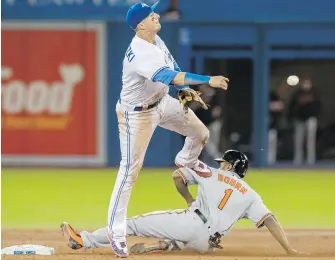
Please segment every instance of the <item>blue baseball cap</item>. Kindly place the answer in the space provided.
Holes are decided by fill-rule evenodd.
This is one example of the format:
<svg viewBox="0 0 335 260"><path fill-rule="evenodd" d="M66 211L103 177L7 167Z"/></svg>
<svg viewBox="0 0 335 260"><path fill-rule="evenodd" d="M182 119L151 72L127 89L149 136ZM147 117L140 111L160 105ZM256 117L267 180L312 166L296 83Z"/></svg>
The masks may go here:
<svg viewBox="0 0 335 260"><path fill-rule="evenodd" d="M126 18L127 23L129 26L131 28L135 30L138 24L152 13L158 4L159 2L159 0L151 6L148 5L142 2L137 3L130 7L127 13Z"/></svg>

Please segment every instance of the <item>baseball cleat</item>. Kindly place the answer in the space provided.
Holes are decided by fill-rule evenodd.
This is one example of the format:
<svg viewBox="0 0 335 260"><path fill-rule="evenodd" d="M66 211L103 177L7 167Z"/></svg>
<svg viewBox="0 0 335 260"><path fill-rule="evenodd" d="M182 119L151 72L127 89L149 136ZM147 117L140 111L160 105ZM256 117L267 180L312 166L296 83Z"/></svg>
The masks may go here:
<svg viewBox="0 0 335 260"><path fill-rule="evenodd" d="M157 244L153 245L146 245L143 243L137 243L133 245L130 249L130 252L134 254L141 254L148 253L154 251L166 251L169 249L169 245L167 242L163 241L159 241Z"/></svg>
<svg viewBox="0 0 335 260"><path fill-rule="evenodd" d="M120 241L115 241L112 236L111 236L109 232L107 232L107 238L109 241L111 247L113 251L118 257L125 258L128 256L128 251L126 242L124 241L118 242Z"/></svg>
<svg viewBox="0 0 335 260"><path fill-rule="evenodd" d="M147 252L144 243L138 243L134 244L132 247L131 245L130 252L130 253L135 254L140 254L145 253Z"/></svg>
<svg viewBox="0 0 335 260"><path fill-rule="evenodd" d="M76 233L72 227L66 222L63 222L60 226L64 237L66 237L68 241L68 245L70 248L75 250L80 249L84 247L84 244L82 239L80 235Z"/></svg>

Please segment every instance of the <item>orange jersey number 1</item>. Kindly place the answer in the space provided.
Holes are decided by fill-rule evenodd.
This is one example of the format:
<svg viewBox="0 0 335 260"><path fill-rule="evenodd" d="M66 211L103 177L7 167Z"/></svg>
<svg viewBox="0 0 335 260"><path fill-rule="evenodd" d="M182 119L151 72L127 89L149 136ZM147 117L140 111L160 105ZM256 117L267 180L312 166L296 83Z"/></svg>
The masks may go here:
<svg viewBox="0 0 335 260"><path fill-rule="evenodd" d="M230 197L233 191L232 189L229 189L225 190L225 195L222 199L219 205L218 206L219 209L222 210L226 204Z"/></svg>

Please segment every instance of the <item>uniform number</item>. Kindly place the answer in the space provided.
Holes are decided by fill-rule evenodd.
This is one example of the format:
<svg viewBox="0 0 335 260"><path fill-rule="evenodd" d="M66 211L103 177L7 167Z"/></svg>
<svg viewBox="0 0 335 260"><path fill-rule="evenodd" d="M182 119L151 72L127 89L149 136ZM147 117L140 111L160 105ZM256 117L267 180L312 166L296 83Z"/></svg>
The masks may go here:
<svg viewBox="0 0 335 260"><path fill-rule="evenodd" d="M226 204L230 197L233 191L232 189L227 189L226 191L225 189L225 194L218 206L219 209L222 210Z"/></svg>

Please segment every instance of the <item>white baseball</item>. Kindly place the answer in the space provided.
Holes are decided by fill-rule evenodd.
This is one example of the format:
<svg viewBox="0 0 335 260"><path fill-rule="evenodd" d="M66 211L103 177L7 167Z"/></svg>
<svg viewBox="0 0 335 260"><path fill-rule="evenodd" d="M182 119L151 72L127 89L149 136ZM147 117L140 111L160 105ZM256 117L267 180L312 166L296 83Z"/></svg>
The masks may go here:
<svg viewBox="0 0 335 260"><path fill-rule="evenodd" d="M287 84L291 86L294 86L298 84L299 82L299 77L295 75L292 75L288 77L287 80Z"/></svg>

